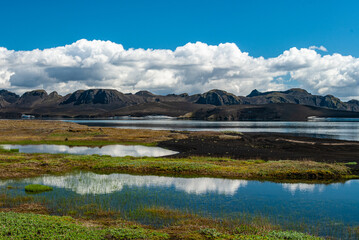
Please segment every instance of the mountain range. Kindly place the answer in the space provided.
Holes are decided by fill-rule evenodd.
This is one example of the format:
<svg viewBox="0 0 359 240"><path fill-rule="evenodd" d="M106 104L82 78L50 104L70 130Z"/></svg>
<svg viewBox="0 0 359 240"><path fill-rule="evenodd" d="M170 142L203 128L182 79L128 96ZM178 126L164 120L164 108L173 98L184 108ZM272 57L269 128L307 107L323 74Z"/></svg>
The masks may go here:
<svg viewBox="0 0 359 240"><path fill-rule="evenodd" d="M222 90L215 89L201 94L190 95L186 93L181 94L157 95L147 91L140 91L134 94L128 93L122 93L113 89L100 89L78 90L72 93L62 96L55 92L48 93L44 90L37 90L26 92L21 96L6 90L0 90L0 118L20 118L22 114L29 114L38 117L102 117L125 116L165 115L190 119L220 120L306 120L308 116L328 117L359 117L359 100L344 102L331 95L322 96L309 94L305 89L296 88L285 91L260 92L254 89L248 96L237 96Z"/></svg>

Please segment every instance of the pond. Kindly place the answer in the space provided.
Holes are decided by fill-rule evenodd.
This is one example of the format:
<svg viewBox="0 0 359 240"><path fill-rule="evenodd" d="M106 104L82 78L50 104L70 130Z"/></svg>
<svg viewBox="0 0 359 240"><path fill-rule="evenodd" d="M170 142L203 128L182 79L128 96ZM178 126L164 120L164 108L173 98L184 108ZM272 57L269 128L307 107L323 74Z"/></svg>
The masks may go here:
<svg viewBox="0 0 359 240"><path fill-rule="evenodd" d="M0 147L10 150L11 149L17 149L23 153L37 153L66 154L89 155L95 154L102 155L109 155L115 157L130 156L137 157L141 157L145 156L150 157L158 157L172 155L177 153L177 152L158 147L150 147L138 145L110 145L99 147L76 146L56 145L51 145L43 144L41 145L0 145Z"/></svg>
<svg viewBox="0 0 359 240"><path fill-rule="evenodd" d="M203 131L227 131L250 132L265 132L286 133L294 135L324 138L328 138L344 140L359 141L359 121L348 121L344 122L336 121L329 121L293 122L281 122L273 121L269 122L261 121L208 121L180 120L168 118L164 119L142 119L98 120L94 119L90 120L79 119L65 120L89 126L128 128L137 129L170 130Z"/></svg>
<svg viewBox="0 0 359 240"><path fill-rule="evenodd" d="M116 211L125 219L138 221L144 224L151 224L156 226L169 224L170 218L160 219L150 213L147 209L169 209L217 219L228 219L239 222L265 221L282 226L282 228L296 230L324 236L332 236L344 239L356 238L351 234L359 224L359 180L352 180L344 183L322 184L292 183L279 183L213 178L186 178L155 176L144 176L124 174L98 174L90 172L78 172L59 176L46 176L17 180L6 180L0 181L1 190L10 198L25 196L24 187L28 184L42 184L54 187L54 191L31 195L34 202L44 203L56 214L66 214L81 215L93 211L97 211L102 209Z"/></svg>

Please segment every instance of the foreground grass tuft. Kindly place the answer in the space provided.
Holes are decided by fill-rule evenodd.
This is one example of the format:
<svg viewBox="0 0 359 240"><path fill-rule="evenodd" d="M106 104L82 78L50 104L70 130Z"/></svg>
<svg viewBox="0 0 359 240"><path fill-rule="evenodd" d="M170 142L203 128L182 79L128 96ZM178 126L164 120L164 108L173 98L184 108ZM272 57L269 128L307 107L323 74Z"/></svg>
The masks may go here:
<svg viewBox="0 0 359 240"><path fill-rule="evenodd" d="M0 213L0 239L50 239L79 239L83 240L112 239L167 239L169 238L168 234L142 228L137 226L121 228L110 228L88 227L77 223L73 218L31 214L26 214L9 212L7 213Z"/></svg>
<svg viewBox="0 0 359 240"><path fill-rule="evenodd" d="M267 231L259 230L252 226L246 226L242 225L240 229L246 229L246 232L226 231L220 228L211 227L205 228L201 228L197 230L193 229L193 225L188 226L186 230L181 232L174 232L175 228L165 229L160 231L156 230L146 229L137 225L133 225L107 226L91 224L84 224L79 222L71 217L63 217L24 213L4 212L0 212L0 239L54 239L85 240L90 239L92 240L103 239L180 239L260 239L277 240L281 239L296 240L321 240L322 238L316 237L293 231Z"/></svg>
<svg viewBox="0 0 359 240"><path fill-rule="evenodd" d="M298 240L317 240L322 239L322 238L306 235L306 234L294 231L270 231L267 236L270 238L277 239Z"/></svg>

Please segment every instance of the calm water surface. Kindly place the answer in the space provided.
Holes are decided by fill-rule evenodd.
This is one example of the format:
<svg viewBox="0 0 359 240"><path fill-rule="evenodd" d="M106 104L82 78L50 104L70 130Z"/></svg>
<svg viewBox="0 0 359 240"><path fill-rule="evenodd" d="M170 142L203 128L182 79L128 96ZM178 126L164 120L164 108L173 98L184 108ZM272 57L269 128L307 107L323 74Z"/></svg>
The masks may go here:
<svg viewBox="0 0 359 240"><path fill-rule="evenodd" d="M145 224L161 225L166 223L160 220L156 221L151 214L146 214L145 208L161 208L174 209L220 219L236 219L242 221L253 221L253 217L258 217L269 220L272 224L278 224L287 229L295 229L300 231L346 239L350 238L348 229L359 225L359 180L352 180L345 183L326 184L280 183L210 178L183 178L156 176L143 176L123 174L111 174L107 175L88 172L79 172L60 176L44 176L30 179L0 181L0 188L8 194L13 196L26 195L23 188L28 184L44 184L54 187L54 191L33 195L35 200L42 202L59 214L63 211L76 208L85 209L84 206L95 206L96 209L119 210L122 216L127 219L139 221ZM9 190L7 186L13 186Z"/></svg>
<svg viewBox="0 0 359 240"><path fill-rule="evenodd" d="M308 122L266 122L244 121L201 121L187 120L165 119L147 119L143 120L135 119L124 119L120 120L65 120L89 126L102 126L123 128L165 130L177 130L200 131L227 131L250 132L266 132L287 133L296 135L345 140L359 141L359 121L350 121L344 122L330 121L316 122L318 121Z"/></svg>
<svg viewBox="0 0 359 240"><path fill-rule="evenodd" d="M74 146L58 145L48 145L44 144L42 145L1 145L2 148L7 149L19 149L19 152L28 153L43 153L60 154L58 153L66 154L89 155L95 154L102 155L109 155L115 157L129 156L138 157L146 156L151 157L157 157L170 155L178 153L177 152L158 147L150 147L138 145L110 145L99 147Z"/></svg>

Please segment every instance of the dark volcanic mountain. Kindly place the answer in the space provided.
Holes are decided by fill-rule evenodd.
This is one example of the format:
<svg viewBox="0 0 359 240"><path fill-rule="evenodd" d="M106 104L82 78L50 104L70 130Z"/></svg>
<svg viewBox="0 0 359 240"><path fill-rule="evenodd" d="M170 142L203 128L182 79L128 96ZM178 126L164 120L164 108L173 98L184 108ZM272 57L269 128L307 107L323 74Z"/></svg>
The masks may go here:
<svg viewBox="0 0 359 240"><path fill-rule="evenodd" d="M131 105L137 103L128 96L116 90L106 89L92 89L90 90L79 90L71 94L66 96L65 98L60 104L64 105L67 104L79 105L84 104L105 104L123 106Z"/></svg>
<svg viewBox="0 0 359 240"><path fill-rule="evenodd" d="M201 104L209 104L217 106L228 105L236 105L244 103L241 99L233 94L229 93L225 91L215 89L208 92L201 94L196 103Z"/></svg>
<svg viewBox="0 0 359 240"><path fill-rule="evenodd" d="M352 104L351 102L345 103L339 99L331 95L321 96L309 94L306 90L302 89L295 88L285 91L278 91L266 92L262 93L254 89L244 100L248 104L258 104L281 103L291 103L305 105L334 109L352 111L359 111L357 103Z"/></svg>
<svg viewBox="0 0 359 240"><path fill-rule="evenodd" d="M12 103L16 102L19 98L19 96L17 94L10 92L6 90L0 90L0 107L3 107Z"/></svg>
<svg viewBox="0 0 359 240"><path fill-rule="evenodd" d="M57 105L62 98L63 97L56 92L53 92L49 94L44 90L35 90L33 91L28 92L24 93L15 103L10 106L16 106L20 108L32 108L40 106L40 107L51 106Z"/></svg>
<svg viewBox="0 0 359 240"><path fill-rule="evenodd" d="M9 105L10 103L5 100L1 95L0 98L0 108L3 108Z"/></svg>
<svg viewBox="0 0 359 240"><path fill-rule="evenodd" d="M61 96L56 92L48 93L43 90L36 90L24 93L21 97L6 90L0 90L0 116L4 118L9 117L19 117L23 114L30 114L39 117L105 117L130 115L134 116L155 115L165 115L193 119L220 120L306 120L308 116L335 117L359 117L359 100L344 102L331 95L323 96L313 95L302 89L292 89L285 91L260 92L254 89L247 97L233 95L225 91L215 89L202 94L189 95L185 93L181 94L157 95L147 91L141 91L134 94L129 93L125 94L113 89L91 89L89 90L79 90L65 96Z"/></svg>
<svg viewBox="0 0 359 240"><path fill-rule="evenodd" d="M270 104L252 105L238 105L222 106L209 109L200 109L183 116L183 118L188 119L220 121L246 121L250 120L263 121L306 121L310 116L325 117L359 118L359 112L337 110L290 103L268 103Z"/></svg>

